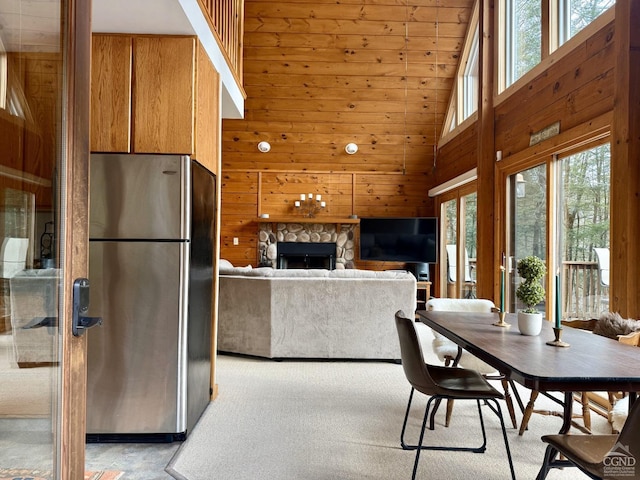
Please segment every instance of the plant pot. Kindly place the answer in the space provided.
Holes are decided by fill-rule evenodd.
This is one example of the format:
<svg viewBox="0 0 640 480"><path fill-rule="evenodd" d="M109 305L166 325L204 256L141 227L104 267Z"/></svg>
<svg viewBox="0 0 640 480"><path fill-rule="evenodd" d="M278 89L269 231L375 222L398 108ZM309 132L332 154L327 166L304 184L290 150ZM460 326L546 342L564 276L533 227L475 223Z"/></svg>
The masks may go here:
<svg viewBox="0 0 640 480"><path fill-rule="evenodd" d="M540 334L542 327L542 313L532 313L518 312L518 327L522 335L535 336Z"/></svg>

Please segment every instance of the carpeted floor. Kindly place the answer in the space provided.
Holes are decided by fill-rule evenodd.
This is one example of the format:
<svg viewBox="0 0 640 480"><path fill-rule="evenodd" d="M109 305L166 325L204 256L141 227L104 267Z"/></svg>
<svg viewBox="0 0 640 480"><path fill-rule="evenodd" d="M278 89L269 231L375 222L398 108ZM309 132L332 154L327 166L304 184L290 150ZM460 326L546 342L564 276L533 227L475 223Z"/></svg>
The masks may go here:
<svg viewBox="0 0 640 480"><path fill-rule="evenodd" d="M415 452L400 449L399 435L410 388L400 365L374 362L341 362L273 361L220 355L218 359L218 380L220 395L207 409L193 431L168 465L167 472L179 480L327 480L410 479ZM497 418L484 408L489 443L485 454L461 452L423 452L417 478L458 479L508 479L510 474ZM559 417L534 415L527 432L521 437L512 427L508 432L517 478L527 480L535 478L541 464L545 446L540 440L541 434L557 432L562 421ZM435 431L428 431L425 442L481 444L475 403L458 401L455 405L450 428L443 427L444 408L439 413ZM410 418L408 437L417 439L425 400L421 399ZM587 478L574 468L550 472L548 480ZM594 428L609 432L606 420L593 414ZM528 399L528 391L522 390L524 402ZM535 405L544 408L545 398Z"/></svg>

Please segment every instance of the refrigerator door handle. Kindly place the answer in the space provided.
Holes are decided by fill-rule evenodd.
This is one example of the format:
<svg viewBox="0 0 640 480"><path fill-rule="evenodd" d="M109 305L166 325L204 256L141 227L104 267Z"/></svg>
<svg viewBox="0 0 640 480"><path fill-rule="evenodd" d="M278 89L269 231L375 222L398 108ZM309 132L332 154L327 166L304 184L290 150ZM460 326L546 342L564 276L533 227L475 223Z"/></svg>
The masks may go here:
<svg viewBox="0 0 640 480"><path fill-rule="evenodd" d="M74 281L73 288L73 297L72 328L74 336L81 336L89 328L102 324L102 317L90 317L84 316L89 308L89 280L85 278L79 278Z"/></svg>

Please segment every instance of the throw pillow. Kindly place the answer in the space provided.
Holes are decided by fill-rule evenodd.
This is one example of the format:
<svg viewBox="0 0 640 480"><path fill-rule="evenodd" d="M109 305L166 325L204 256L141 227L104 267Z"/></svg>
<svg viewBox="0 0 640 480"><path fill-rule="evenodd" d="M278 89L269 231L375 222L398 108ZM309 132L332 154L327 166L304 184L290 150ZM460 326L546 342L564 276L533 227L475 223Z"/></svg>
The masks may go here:
<svg viewBox="0 0 640 480"><path fill-rule="evenodd" d="M640 321L632 319L624 319L616 312L608 312L601 315L594 328L594 333L611 338L617 339L617 335L625 335L640 330Z"/></svg>
<svg viewBox="0 0 640 480"><path fill-rule="evenodd" d="M222 269L229 269L233 268L233 267L232 263L225 259L220 259L218 263L219 268Z"/></svg>

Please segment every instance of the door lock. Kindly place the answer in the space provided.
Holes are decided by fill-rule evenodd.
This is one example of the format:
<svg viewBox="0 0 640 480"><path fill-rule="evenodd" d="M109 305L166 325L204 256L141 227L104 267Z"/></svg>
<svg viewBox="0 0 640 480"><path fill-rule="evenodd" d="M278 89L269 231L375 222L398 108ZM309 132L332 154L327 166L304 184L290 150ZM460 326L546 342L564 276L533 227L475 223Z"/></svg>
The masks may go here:
<svg viewBox="0 0 640 480"><path fill-rule="evenodd" d="M86 329L102 324L102 317L89 317L85 316L89 308L89 301L90 297L89 282L88 278L79 278L74 281L73 288L73 306L72 327L74 336L79 336L83 335Z"/></svg>

